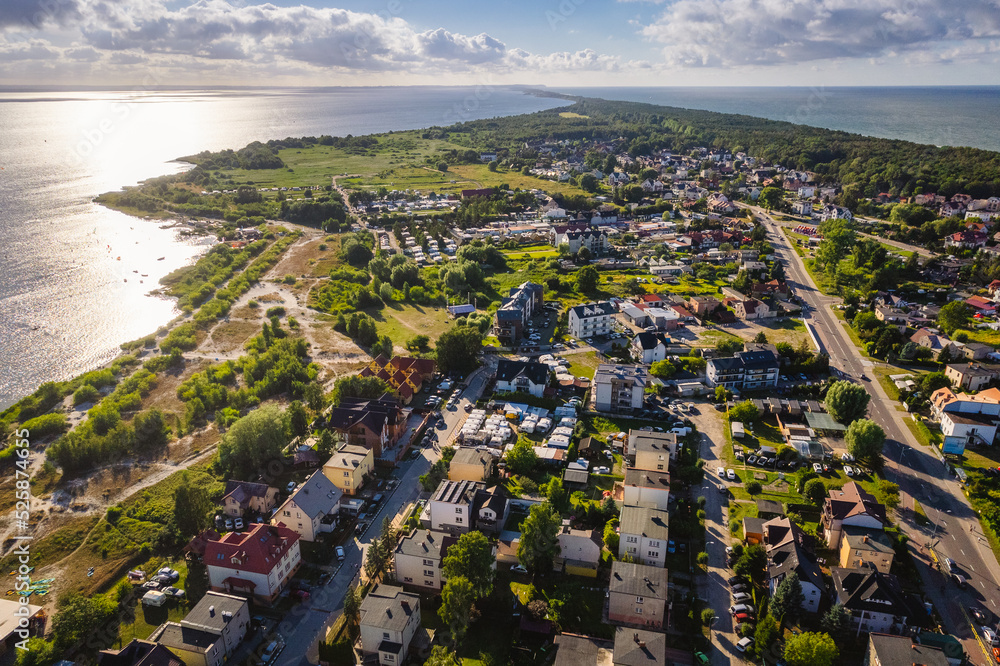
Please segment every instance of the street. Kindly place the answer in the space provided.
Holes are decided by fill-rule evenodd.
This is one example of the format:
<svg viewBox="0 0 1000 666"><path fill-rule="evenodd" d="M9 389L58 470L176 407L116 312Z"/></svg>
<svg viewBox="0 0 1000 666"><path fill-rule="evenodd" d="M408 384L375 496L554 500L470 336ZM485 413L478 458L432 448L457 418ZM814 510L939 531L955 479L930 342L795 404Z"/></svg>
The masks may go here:
<svg viewBox="0 0 1000 666"><path fill-rule="evenodd" d="M961 639L968 655L977 662L981 653L988 662L992 660L975 638L964 609L977 602L996 616L1000 613L1000 586L1000 567L985 538L981 537L978 517L963 494L956 478L949 475L943 462L932 448L921 446L902 419L908 416L886 394L871 372L874 362L862 356L845 329L846 323L836 317L830 307L841 299L821 294L806 271L803 262L775 221L760 208L752 208L770 231L769 239L786 268L787 281L803 301L803 319L812 324L830 359L831 365L864 387L871 396L869 415L886 432L885 477L899 484L901 500L895 521L910 539L910 548L921 574L924 590L943 619L945 630ZM962 591L950 579L946 569L937 570L936 563L952 558L970 584ZM930 521L930 527L919 527L913 520L913 500L919 501Z"/></svg>
<svg viewBox="0 0 1000 666"><path fill-rule="evenodd" d="M405 459L399 463L399 482L392 494L385 499L366 532L344 544L345 558L325 586L313 588L309 600L295 606L278 625L275 631L285 638L286 647L275 662L276 666L304 666L318 663L318 641L324 638L328 629L342 612L344 596L351 583L356 581L363 564L365 551L372 539L379 536L383 516L394 517L418 498L421 491L419 479L440 457L440 444L421 450L421 455L415 459ZM442 411L446 428L437 430L440 443L449 443L458 432L467 415L464 409L465 403L476 403L495 365L495 359L487 357L483 362L487 364L472 374L456 408Z"/></svg>

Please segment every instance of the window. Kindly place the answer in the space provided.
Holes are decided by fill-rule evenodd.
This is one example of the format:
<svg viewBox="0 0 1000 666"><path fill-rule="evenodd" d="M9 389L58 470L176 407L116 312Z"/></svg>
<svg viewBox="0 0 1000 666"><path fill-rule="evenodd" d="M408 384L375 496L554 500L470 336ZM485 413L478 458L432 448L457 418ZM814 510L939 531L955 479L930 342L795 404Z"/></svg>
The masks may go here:
<svg viewBox="0 0 1000 666"><path fill-rule="evenodd" d="M411 581L412 583L412 577L404 577L404 582L410 583Z"/></svg>
<svg viewBox="0 0 1000 666"><path fill-rule="evenodd" d="M344 471L343 474L344 477L348 477L350 476L350 472L348 471Z"/></svg>
<svg viewBox="0 0 1000 666"><path fill-rule="evenodd" d="M289 511L286 510L282 512L285 517L290 517L291 515L291 513Z"/></svg>
<svg viewBox="0 0 1000 666"><path fill-rule="evenodd" d="M456 507L455 510L456 513L462 513L462 508L460 507Z"/></svg>
<svg viewBox="0 0 1000 666"><path fill-rule="evenodd" d="M461 517L456 517L455 520L456 524L460 524L463 523L463 518Z"/></svg>
<svg viewBox="0 0 1000 666"><path fill-rule="evenodd" d="M626 542L629 543L636 543L637 541L637 537L633 536L627 536L626 538Z"/></svg>
<svg viewBox="0 0 1000 666"><path fill-rule="evenodd" d="M434 582L430 580L425 580L424 583L425 586L432 587L434 586Z"/></svg>
<svg viewBox="0 0 1000 666"><path fill-rule="evenodd" d="M387 632L383 632L383 639L385 640L389 640L390 638L390 634Z"/></svg>
<svg viewBox="0 0 1000 666"><path fill-rule="evenodd" d="M394 655L386 653L384 657L387 662L394 662Z"/></svg>
<svg viewBox="0 0 1000 666"><path fill-rule="evenodd" d="M655 557L657 556L657 552L655 551L647 551L647 556L651 557Z"/></svg>
<svg viewBox="0 0 1000 666"><path fill-rule="evenodd" d="M644 601L644 597L641 596L637 596L636 599L636 603L638 604L642 604Z"/></svg>
<svg viewBox="0 0 1000 666"><path fill-rule="evenodd" d="M433 560L425 559L424 558L423 563L426 566L433 566L434 563Z"/></svg>
<svg viewBox="0 0 1000 666"><path fill-rule="evenodd" d="M641 614L643 613L642 608L641 606L637 606L635 609L635 614Z"/></svg>
<svg viewBox="0 0 1000 666"><path fill-rule="evenodd" d="M424 573L425 576L432 577L434 576L434 571L432 570L425 570Z"/></svg>

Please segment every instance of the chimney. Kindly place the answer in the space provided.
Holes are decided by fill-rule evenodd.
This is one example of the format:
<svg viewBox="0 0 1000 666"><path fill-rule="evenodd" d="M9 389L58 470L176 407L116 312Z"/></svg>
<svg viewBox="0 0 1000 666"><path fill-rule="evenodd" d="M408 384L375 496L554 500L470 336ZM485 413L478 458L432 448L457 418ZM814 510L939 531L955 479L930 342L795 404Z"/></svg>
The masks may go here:
<svg viewBox="0 0 1000 666"><path fill-rule="evenodd" d="M213 605L208 608L210 617L214 617L215 615L215 609L214 605Z"/></svg>
<svg viewBox="0 0 1000 666"><path fill-rule="evenodd" d="M641 644L639 639L639 635L638 633L634 633L634 641L637 643Z"/></svg>
<svg viewBox="0 0 1000 666"><path fill-rule="evenodd" d="M647 646L646 645L645 641L639 641L638 643L638 647L643 649Z"/></svg>

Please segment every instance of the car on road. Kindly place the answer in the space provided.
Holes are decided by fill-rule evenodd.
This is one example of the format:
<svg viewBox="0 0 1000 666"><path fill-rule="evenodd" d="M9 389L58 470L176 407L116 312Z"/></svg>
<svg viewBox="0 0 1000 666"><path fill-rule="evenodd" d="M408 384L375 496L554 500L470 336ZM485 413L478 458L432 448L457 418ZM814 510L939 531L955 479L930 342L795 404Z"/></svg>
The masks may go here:
<svg viewBox="0 0 1000 666"><path fill-rule="evenodd" d="M260 658L260 662L262 666L266 666L276 659L284 647L284 642L280 639L275 640L268 644Z"/></svg>
<svg viewBox="0 0 1000 666"><path fill-rule="evenodd" d="M526 568L520 564L516 564L511 566L510 570L516 573L527 574L528 572Z"/></svg>
<svg viewBox="0 0 1000 666"><path fill-rule="evenodd" d="M968 609L973 618L980 624L983 625L989 623L990 619L986 612L982 609L978 607L974 606L970 606Z"/></svg>
<svg viewBox="0 0 1000 666"><path fill-rule="evenodd" d="M992 654L994 659L997 664L1000 664L1000 648L996 647L995 646L992 650Z"/></svg>
<svg viewBox="0 0 1000 666"><path fill-rule="evenodd" d="M368 523L364 521L359 521L355 528L355 533L360 535L364 533L368 527Z"/></svg>
<svg viewBox="0 0 1000 666"><path fill-rule="evenodd" d="M728 480L732 481L737 479L737 477L734 470L730 468L726 472L726 476Z"/></svg>
<svg viewBox="0 0 1000 666"><path fill-rule="evenodd" d="M674 540L673 539L669 539L667 548L668 552L672 554L676 552L676 545Z"/></svg>
<svg viewBox="0 0 1000 666"><path fill-rule="evenodd" d="M745 637L736 642L736 647L739 652L743 653L747 652L754 643L754 639L749 637Z"/></svg>
<svg viewBox="0 0 1000 666"><path fill-rule="evenodd" d="M956 573L958 570L957 563L951 558L946 558L945 563L950 573Z"/></svg>
<svg viewBox="0 0 1000 666"><path fill-rule="evenodd" d="M965 588L967 583L966 578L960 574L957 573L952 575L953 580L959 588Z"/></svg>
<svg viewBox="0 0 1000 666"><path fill-rule="evenodd" d="M339 562L343 562L345 559L345 552L342 546L336 546L335 551L336 558Z"/></svg>
<svg viewBox="0 0 1000 666"><path fill-rule="evenodd" d="M700 652L695 652L694 655L696 662L699 666L703 666L707 665L711 663L708 657L704 653Z"/></svg>
<svg viewBox="0 0 1000 666"><path fill-rule="evenodd" d="M753 606L749 604L743 603L738 603L730 607L730 613L734 616L741 613L746 614L753 614L755 610Z"/></svg>
<svg viewBox="0 0 1000 666"><path fill-rule="evenodd" d="M290 481L286 486L286 492L289 493L295 492L294 491L297 486L296 482L292 481Z"/></svg>
<svg viewBox="0 0 1000 666"><path fill-rule="evenodd" d="M733 592L732 597L734 602L739 603L745 602L751 600L751 595L744 592Z"/></svg>

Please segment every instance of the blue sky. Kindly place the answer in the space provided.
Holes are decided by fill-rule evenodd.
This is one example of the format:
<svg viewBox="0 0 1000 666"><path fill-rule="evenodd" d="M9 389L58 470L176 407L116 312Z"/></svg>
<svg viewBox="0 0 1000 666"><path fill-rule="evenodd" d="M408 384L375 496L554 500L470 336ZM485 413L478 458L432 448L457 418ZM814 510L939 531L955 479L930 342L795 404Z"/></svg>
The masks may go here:
<svg viewBox="0 0 1000 666"><path fill-rule="evenodd" d="M1000 85L1000 0L603 0L517 0L482 2L478 0L315 0L308 2L241 0L0 0L0 84L17 85L380 85L513 83L556 86L669 85Z"/></svg>

